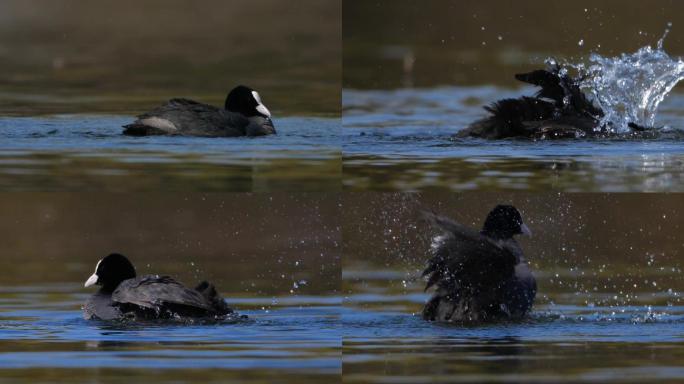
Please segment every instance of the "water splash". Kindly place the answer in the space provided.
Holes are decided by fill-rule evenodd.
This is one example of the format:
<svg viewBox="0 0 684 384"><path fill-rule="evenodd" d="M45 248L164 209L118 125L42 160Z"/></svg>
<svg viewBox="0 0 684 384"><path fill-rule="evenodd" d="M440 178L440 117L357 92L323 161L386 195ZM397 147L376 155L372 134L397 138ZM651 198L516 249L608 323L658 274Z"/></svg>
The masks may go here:
<svg viewBox="0 0 684 384"><path fill-rule="evenodd" d="M646 46L631 54L625 54L615 57L604 57L596 53L589 56L589 66L579 65L574 66L584 76L580 86L589 92L595 101L605 114L601 119L602 127L616 133L629 132L628 123L634 123L646 127L654 127L658 106L677 83L684 78L684 62L681 58L674 59L663 50L663 42L670 30L671 23L668 23L667 29L655 48Z"/></svg>

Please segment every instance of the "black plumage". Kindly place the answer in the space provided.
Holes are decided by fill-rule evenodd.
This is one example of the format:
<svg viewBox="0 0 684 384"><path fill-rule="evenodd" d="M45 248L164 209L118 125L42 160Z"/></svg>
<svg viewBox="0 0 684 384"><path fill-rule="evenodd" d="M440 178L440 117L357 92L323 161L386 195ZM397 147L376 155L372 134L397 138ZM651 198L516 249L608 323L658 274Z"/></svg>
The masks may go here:
<svg viewBox="0 0 684 384"><path fill-rule="evenodd" d="M515 99L504 99L484 107L490 115L474 122L457 133L456 137L478 137L490 139L515 138L553 139L558 138L574 138L611 135L611 130L600 122L604 114L602 109L592 103L582 91L580 87L581 80L571 76L555 64L547 70L537 70L527 73L515 75L516 79L542 88L532 97L525 96ZM631 122L629 126L635 133L648 129Z"/></svg>
<svg viewBox="0 0 684 384"><path fill-rule="evenodd" d="M113 320L130 319L136 320L151 319L217 318L223 317L233 313L213 285L205 281L201 283L194 289L190 289L168 276L152 275L147 275L136 277L134 267L125 256L118 254L110 254L99 262L94 273L86 283L86 287L97 284L101 286L98 292L89 298L83 307L84 317L88 319Z"/></svg>
<svg viewBox="0 0 684 384"><path fill-rule="evenodd" d="M224 108L220 108L188 99L178 98L172 99L151 111L138 116L136 121L124 127L123 134L132 136L169 135L219 137L256 136L276 134L269 110L261 102L258 93L246 86L237 86L227 96Z"/></svg>
<svg viewBox="0 0 684 384"><path fill-rule="evenodd" d="M513 206L499 205L490 212L481 231L474 230L445 217L430 213L425 213L426 220L442 232L435 237L431 249L431 257L423 273L428 279L425 290L435 286L435 292L424 308L423 317L427 320L447 322L481 322L521 318L531 309L536 293L536 282L526 262L522 250L513 237L519 234L529 234L529 230L523 222L520 213Z"/></svg>

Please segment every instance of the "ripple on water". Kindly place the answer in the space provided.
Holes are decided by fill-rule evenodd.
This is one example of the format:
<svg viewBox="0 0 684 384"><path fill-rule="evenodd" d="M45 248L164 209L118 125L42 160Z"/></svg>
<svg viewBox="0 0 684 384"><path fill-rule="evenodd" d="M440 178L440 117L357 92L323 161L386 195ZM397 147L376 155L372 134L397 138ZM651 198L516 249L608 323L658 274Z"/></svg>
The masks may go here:
<svg viewBox="0 0 684 384"><path fill-rule="evenodd" d="M599 376L608 381L676 380L683 372L680 367L684 354L684 307L620 308L591 308L572 306L560 308L539 307L526 321L463 327L458 325L426 322L416 313L395 311L391 303L369 309L358 303L345 306L342 316L343 328L343 366L345 382L444 382L503 381L527 382L542 381L592 381Z"/></svg>
<svg viewBox="0 0 684 384"><path fill-rule="evenodd" d="M255 138L141 137L129 137L121 135L121 126L129 122L131 117L66 115L36 118L0 118L0 187L6 190L83 190L102 189L117 191L156 190L205 190L244 191L278 189L317 190L339 190L341 155L339 139L340 119L300 117L287 117L276 120L278 135Z"/></svg>
<svg viewBox="0 0 684 384"><path fill-rule="evenodd" d="M361 262L346 268L343 277L346 293L341 316L343 327L343 369L345 382L409 383L474 382L584 382L605 381L616 382L677 381L684 372L681 368L684 357L684 310L678 293L671 290L659 291L652 286L617 293L576 289L596 286L593 275L576 270L552 272L545 270L535 272L544 290L538 294L533 312L523 321L465 325L428 322L422 319L420 312L431 293L422 291L423 284L418 271L370 265L364 257ZM675 269L649 271L643 268L640 277L650 281L656 276L676 274ZM552 278L557 280L571 278L578 282L574 289L572 284L548 285L545 280Z"/></svg>
<svg viewBox="0 0 684 384"><path fill-rule="evenodd" d="M98 372L110 369L144 375L144 370L157 371L157 378L170 369L180 377L197 377L197 370L215 370L212 380L223 380L251 376L265 379L278 377L281 381L303 382L335 379L341 372L340 352L339 299L313 296L286 297L265 301L245 298L230 303L240 308L266 308L238 310L248 316L247 320L193 324L146 323L138 324L125 324L83 320L79 307L87 296L67 288L53 287L52 294L40 294L41 289L16 289L0 297L0 373L5 377L16 377L27 382L38 380L51 368L55 379L86 380Z"/></svg>

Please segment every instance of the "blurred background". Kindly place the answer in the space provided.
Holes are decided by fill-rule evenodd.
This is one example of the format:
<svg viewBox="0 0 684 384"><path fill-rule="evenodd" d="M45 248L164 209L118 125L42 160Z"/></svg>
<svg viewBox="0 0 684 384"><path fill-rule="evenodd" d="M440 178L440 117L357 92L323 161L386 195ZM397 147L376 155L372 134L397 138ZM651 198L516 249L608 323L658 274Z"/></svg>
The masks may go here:
<svg viewBox="0 0 684 384"><path fill-rule="evenodd" d="M168 274L188 285L193 285L204 279L213 282L226 297L262 297L304 295L335 295L340 287L340 236L338 210L338 197L334 194L279 193L267 194L136 194L22 193L18 194L4 194L0 200L0 224L3 270L0 274L0 286L38 286L61 284L90 293L82 284L93 271L98 260L112 252L122 253L130 258L139 274Z"/></svg>
<svg viewBox="0 0 684 384"><path fill-rule="evenodd" d="M647 2L635 0L608 0L599 2L584 0L570 2L535 0L516 1L436 0L427 1L405 0L381 0L375 1L345 0L343 14L344 69L343 84L345 88L370 89L416 86L420 87L492 84L502 86L517 85L512 74L542 66L546 57L553 56L561 59L580 60L591 52L597 52L603 55L618 55L624 52L632 52L645 45L654 45L663 34L669 22L673 23L672 31L665 41L665 50L671 55L684 55L684 3L672 0L659 0Z"/></svg>
<svg viewBox="0 0 684 384"><path fill-rule="evenodd" d="M171 97L189 97L221 105L230 88L242 83L257 89L272 112L279 115L339 115L341 64L341 1L302 0L293 3L275 0L193 1L188 0L104 1L93 2L76 0L9 0L0 2L0 115L16 115L49 113L98 112L118 113L141 112Z"/></svg>

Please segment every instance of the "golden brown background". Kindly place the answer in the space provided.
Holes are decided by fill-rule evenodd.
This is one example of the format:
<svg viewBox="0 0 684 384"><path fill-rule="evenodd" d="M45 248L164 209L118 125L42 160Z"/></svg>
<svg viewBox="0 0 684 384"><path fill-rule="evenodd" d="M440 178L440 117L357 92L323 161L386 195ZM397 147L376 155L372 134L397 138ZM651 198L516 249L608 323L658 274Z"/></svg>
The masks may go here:
<svg viewBox="0 0 684 384"><path fill-rule="evenodd" d="M0 226L3 270L0 274L0 285L35 285L55 283L83 283L92 272L98 260L113 251L128 255L140 274L154 273L171 275L190 285L207 278L228 295L245 296L289 295L294 283L307 280L296 289L297 294L327 295L338 292L340 284L340 258L339 199L336 194L315 193L225 194L188 194L159 192L135 194L101 193L6 193L0 195Z"/></svg>
<svg viewBox="0 0 684 384"><path fill-rule="evenodd" d="M404 60L409 55L415 59L411 75L413 86L464 85L492 84L510 86L517 85L512 75L518 71L530 70L543 64L543 60L550 56L578 61L595 51L603 55L616 55L626 52L632 52L645 45L654 45L664 32L668 22L673 23L672 31L665 42L665 49L672 55L684 55L684 3L674 0L642 1L638 0L572 1L527 0L521 1L435 0L428 1L410 0L345 0L343 12L344 71L343 86L347 88L393 88L405 85Z"/></svg>

